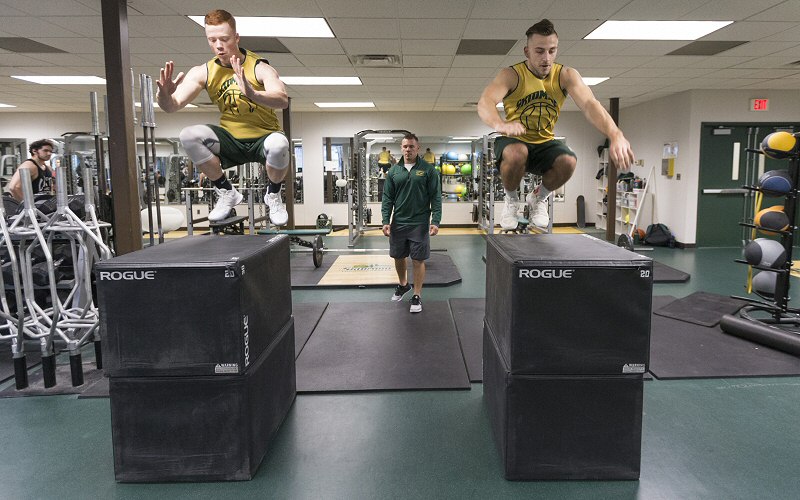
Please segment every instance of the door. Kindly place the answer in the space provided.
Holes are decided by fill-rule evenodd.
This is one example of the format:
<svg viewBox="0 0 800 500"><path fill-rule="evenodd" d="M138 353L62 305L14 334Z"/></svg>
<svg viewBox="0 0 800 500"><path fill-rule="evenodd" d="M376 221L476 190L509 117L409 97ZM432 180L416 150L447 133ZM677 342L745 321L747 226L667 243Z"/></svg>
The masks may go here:
<svg viewBox="0 0 800 500"><path fill-rule="evenodd" d="M702 124L701 136L697 221L697 247L743 246L744 240L751 239L751 229L739 225L741 221L753 222L755 193L744 189L744 185L755 185L762 172L777 169L789 169L789 162L776 160L757 154L747 152L747 148L758 149L764 137L777 130L796 130L800 128L791 124ZM783 198L764 197L760 208L783 204Z"/></svg>

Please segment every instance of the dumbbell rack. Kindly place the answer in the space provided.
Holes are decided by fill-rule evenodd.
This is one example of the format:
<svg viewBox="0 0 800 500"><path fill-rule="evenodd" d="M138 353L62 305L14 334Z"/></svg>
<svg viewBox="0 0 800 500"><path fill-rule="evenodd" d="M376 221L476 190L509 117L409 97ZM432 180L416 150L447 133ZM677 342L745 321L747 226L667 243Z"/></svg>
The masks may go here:
<svg viewBox="0 0 800 500"><path fill-rule="evenodd" d="M789 170L792 182L792 188L785 198L784 209L789 221L787 230L777 231L769 228L769 232L779 233L786 256L785 264L779 269L757 265L752 265L752 269L777 273L773 301L758 300L748 297L734 297L750 302L742 310L740 314L743 318L753 321L776 325L785 324L800 325L800 309L789 308L790 273L792 265L792 257L794 234L796 227L797 196L800 191L800 153L792 155L789 159L790 163ZM749 222L743 221L739 225L758 230L768 230ZM759 311L766 312L770 315L766 318L756 317L750 313ZM742 186L754 192L763 192L758 186ZM760 150L748 149L749 154L763 154ZM746 260L736 259L737 263L749 264Z"/></svg>

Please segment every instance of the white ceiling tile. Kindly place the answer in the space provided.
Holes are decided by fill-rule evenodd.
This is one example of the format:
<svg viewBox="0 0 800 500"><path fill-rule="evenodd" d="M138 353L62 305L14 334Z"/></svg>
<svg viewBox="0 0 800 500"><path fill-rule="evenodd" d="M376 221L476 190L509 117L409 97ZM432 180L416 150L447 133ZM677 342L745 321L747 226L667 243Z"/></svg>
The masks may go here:
<svg viewBox="0 0 800 500"><path fill-rule="evenodd" d="M506 56L469 55L468 55L456 55L452 64L453 67L471 68L497 68L501 66L506 57Z"/></svg>
<svg viewBox="0 0 800 500"><path fill-rule="evenodd" d="M328 21L336 37L340 39L369 38L385 38L390 39L400 37L399 23L396 19L342 18L329 18Z"/></svg>
<svg viewBox="0 0 800 500"><path fill-rule="evenodd" d="M169 15L182 14L182 12L175 9L173 5L169 5L163 0L127 0L129 17L136 15L149 15L153 16L158 15ZM96 3L91 0L86 3ZM169 2L170 4L174 4L176 2Z"/></svg>
<svg viewBox="0 0 800 500"><path fill-rule="evenodd" d="M743 21L741 22L736 22L701 38L702 41L749 41L756 40L773 35L794 27L796 23L786 22L753 22Z"/></svg>
<svg viewBox="0 0 800 500"><path fill-rule="evenodd" d="M61 49L71 53L80 54L104 54L104 45L93 38L82 38L77 37L67 38L51 38L29 37L40 43Z"/></svg>
<svg viewBox="0 0 800 500"><path fill-rule="evenodd" d="M757 57L769 55L798 46L798 44L794 42L750 42L739 46L738 46L724 52L724 56L744 56Z"/></svg>
<svg viewBox="0 0 800 500"><path fill-rule="evenodd" d="M417 78L405 77L403 79L403 85L410 86L433 86L437 85L441 86L445 78L437 77Z"/></svg>
<svg viewBox="0 0 800 500"><path fill-rule="evenodd" d="M755 21L777 21L800 22L800 2L793 0L791 1L784 1L772 7L750 17L748 20Z"/></svg>
<svg viewBox="0 0 800 500"><path fill-rule="evenodd" d="M422 40L404 39L400 41L403 55L455 55L457 49L459 44L459 40Z"/></svg>
<svg viewBox="0 0 800 500"><path fill-rule="evenodd" d="M13 2L14 8L27 14L33 16L41 15L44 11L51 16L89 16L98 14L100 10L99 3L96 8L91 8L81 3L74 0L48 0L45 6L40 2Z"/></svg>
<svg viewBox="0 0 800 500"><path fill-rule="evenodd" d="M306 66L347 66L351 64L347 56L343 55L319 55L299 54L295 57Z"/></svg>
<svg viewBox="0 0 800 500"><path fill-rule="evenodd" d="M326 17L329 18L340 16L344 14L356 14L360 17L369 18L388 18L395 19L398 15L398 10L396 0L370 0L368 4L362 2L357 0L316 0L317 5L320 7Z"/></svg>
<svg viewBox="0 0 800 500"><path fill-rule="evenodd" d="M393 86L398 84L398 80L396 77L372 77L362 76L361 79L362 83L366 86L385 86L389 85Z"/></svg>
<svg viewBox="0 0 800 500"><path fill-rule="evenodd" d="M408 22L401 22L399 27L402 39L457 39L461 38L465 28L466 21L462 19L409 19Z"/></svg>
<svg viewBox="0 0 800 500"><path fill-rule="evenodd" d="M428 56L408 55L403 57L403 67L450 67L454 57L450 56Z"/></svg>
<svg viewBox="0 0 800 500"><path fill-rule="evenodd" d="M203 28L184 16L129 16L128 20L129 32L129 36L134 37L200 37L205 38L205 33Z"/></svg>
<svg viewBox="0 0 800 500"><path fill-rule="evenodd" d="M697 0L675 0L655 2L651 0L633 0L614 13L613 19L618 20L644 20L648 19L661 20L677 20L696 9L697 5Z"/></svg>
<svg viewBox="0 0 800 500"><path fill-rule="evenodd" d="M397 0L398 16L405 17L417 17L420 12L424 13L429 18L458 18L465 19L470 12L470 8L476 0L438 0L434 1L426 0Z"/></svg>
<svg viewBox="0 0 800 500"><path fill-rule="evenodd" d="M347 54L353 55L370 54L381 54L398 55L401 53L400 48L400 41L397 39L340 39L341 43Z"/></svg>
<svg viewBox="0 0 800 500"><path fill-rule="evenodd" d="M454 65L449 71L447 75L449 77L453 77L457 78L462 77L472 77L493 78L500 70L496 67L457 67Z"/></svg>
<svg viewBox="0 0 800 500"><path fill-rule="evenodd" d="M519 40L525 40L525 33L532 23L527 19L477 19L473 18L467 21L465 32L463 37L469 39L496 39Z"/></svg>
<svg viewBox="0 0 800 500"><path fill-rule="evenodd" d="M447 76L447 71L449 70L449 66L445 68L413 68L407 67L403 68L403 76L407 78L415 78L438 77L443 77Z"/></svg>
<svg viewBox="0 0 800 500"><path fill-rule="evenodd" d="M338 39L322 38L279 38L279 41L290 50L293 54L344 54L344 51Z"/></svg>
<svg viewBox="0 0 800 500"><path fill-rule="evenodd" d="M316 0L270 0L268 2L258 0L254 1L241 1L242 9L237 15L290 17L295 16L303 17L320 17L323 15L322 11L317 5Z"/></svg>
<svg viewBox="0 0 800 500"><path fill-rule="evenodd" d="M629 45L623 49L613 54L620 56L656 56L665 55L686 45L686 41L639 41Z"/></svg>
<svg viewBox="0 0 800 500"><path fill-rule="evenodd" d="M690 62L684 66L686 67L711 68L717 69L731 67L748 61L754 58L749 57L737 57L715 56L711 57L703 56L698 56L697 60L693 62Z"/></svg>
<svg viewBox="0 0 800 500"><path fill-rule="evenodd" d="M351 66L336 66L330 67L320 66L316 67L312 66L309 68L313 74L320 76L330 76L334 77L353 76L357 76L355 69Z"/></svg>
<svg viewBox="0 0 800 500"><path fill-rule="evenodd" d="M480 1L476 2L472 10L471 17L476 18L495 19L500 18L511 19L518 18L531 19L539 16L536 12L544 12L551 4L558 3L553 0L541 0L533 2L524 0L495 0L490 2L486 2Z"/></svg>
<svg viewBox="0 0 800 500"><path fill-rule="evenodd" d="M584 20L589 17L599 19L604 19L612 17L622 7L631 0L609 0L593 2L588 6L586 0L560 0L553 3L537 17L545 18L553 20L558 31L558 25L555 20ZM587 8L591 10L590 15L587 15Z"/></svg>
<svg viewBox="0 0 800 500"><path fill-rule="evenodd" d="M206 54L208 59L212 58L214 54L212 50L209 46L205 38L200 35L195 37L177 37L173 38L163 37L153 37L154 40L164 45L164 47L168 47L168 53L199 54Z"/></svg>
<svg viewBox="0 0 800 500"><path fill-rule="evenodd" d="M794 27L776 34L759 39L764 42L775 41L789 41L800 42L800 26L794 25Z"/></svg>
<svg viewBox="0 0 800 500"><path fill-rule="evenodd" d="M553 22L560 41L569 40L581 40L604 22L604 19L599 19L595 16L591 15L589 20L569 20L551 19ZM527 27L521 31L520 37L524 39L524 34L527 30Z"/></svg>
<svg viewBox="0 0 800 500"><path fill-rule="evenodd" d="M376 77L389 77L402 78L403 74L403 69L397 68L371 68L357 67L356 70L359 76Z"/></svg>
<svg viewBox="0 0 800 500"><path fill-rule="evenodd" d="M269 54L267 58L270 65L276 68L284 68L302 66L302 64L294 55L290 54Z"/></svg>
<svg viewBox="0 0 800 500"><path fill-rule="evenodd" d="M668 68L634 68L625 71L617 75L615 79L618 78L623 79L627 78L650 77L655 77L665 75L671 75L672 70ZM580 71L580 74L585 77L591 76L588 71L584 70Z"/></svg>
<svg viewBox="0 0 800 500"><path fill-rule="evenodd" d="M85 37L103 37L102 26L102 17L99 15L91 15L89 16L43 16L41 19L48 23L58 26L70 31L70 36L78 35ZM45 32L41 33L44 36L62 36Z"/></svg>
<svg viewBox="0 0 800 500"><path fill-rule="evenodd" d="M0 19L0 30L15 36L28 37L34 34L39 34L50 37L70 37L77 35L69 30L45 20L29 16L27 17L12 17L2 16Z"/></svg>
<svg viewBox="0 0 800 500"><path fill-rule="evenodd" d="M129 43L131 54L169 54L169 47L163 43L153 38L145 37L140 38L130 38Z"/></svg>
<svg viewBox="0 0 800 500"><path fill-rule="evenodd" d="M633 44L633 42L629 41L599 40L584 40L575 42L567 51L558 50L561 55L580 56L600 56L605 57L619 53Z"/></svg>

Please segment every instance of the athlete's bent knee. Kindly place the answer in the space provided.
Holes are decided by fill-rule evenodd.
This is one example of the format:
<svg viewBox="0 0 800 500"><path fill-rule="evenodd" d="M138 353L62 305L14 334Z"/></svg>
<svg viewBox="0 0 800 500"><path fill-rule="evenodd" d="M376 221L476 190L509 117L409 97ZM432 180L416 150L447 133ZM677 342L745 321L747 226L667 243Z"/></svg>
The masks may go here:
<svg viewBox="0 0 800 500"><path fill-rule="evenodd" d="M267 165L273 168L281 170L285 169L289 164L289 142L285 135L278 133L272 133L264 140L263 147Z"/></svg>
<svg viewBox="0 0 800 500"><path fill-rule="evenodd" d="M181 143L184 149L194 164L202 164L207 162L219 153L219 141L216 135L211 128L205 125L192 125L181 130L179 137Z"/></svg>

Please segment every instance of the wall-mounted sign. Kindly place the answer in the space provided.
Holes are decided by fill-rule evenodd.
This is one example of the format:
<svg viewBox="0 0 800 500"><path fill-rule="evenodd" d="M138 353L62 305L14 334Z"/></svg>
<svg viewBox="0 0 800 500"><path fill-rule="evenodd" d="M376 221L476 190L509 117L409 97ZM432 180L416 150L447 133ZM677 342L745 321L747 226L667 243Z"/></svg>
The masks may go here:
<svg viewBox="0 0 800 500"><path fill-rule="evenodd" d="M750 100L750 111L767 111L769 104L769 99L763 98L756 98Z"/></svg>

